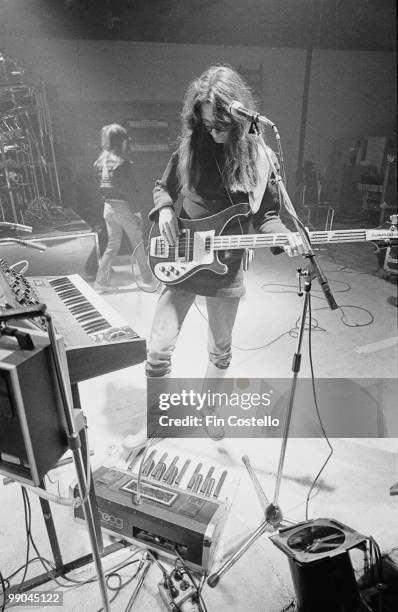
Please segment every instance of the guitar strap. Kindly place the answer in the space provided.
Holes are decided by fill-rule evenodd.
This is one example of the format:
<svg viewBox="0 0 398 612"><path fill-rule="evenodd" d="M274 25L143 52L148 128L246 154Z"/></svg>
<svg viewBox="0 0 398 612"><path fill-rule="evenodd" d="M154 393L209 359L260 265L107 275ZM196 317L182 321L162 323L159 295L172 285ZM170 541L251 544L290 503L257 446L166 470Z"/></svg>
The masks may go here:
<svg viewBox="0 0 398 612"><path fill-rule="evenodd" d="M269 181L271 177L271 169L265 153L260 146L258 157L256 161L257 169L257 174L259 178L258 183L252 192L249 193L249 201L252 213L254 214L258 212ZM270 148L269 151L277 168L278 166L278 162L275 154Z"/></svg>
<svg viewBox="0 0 398 612"><path fill-rule="evenodd" d="M247 271L249 267L249 264L252 260L254 256L254 250L246 248L244 250L244 254L242 260L242 267L244 271ZM229 189L224 182L222 172L219 165L218 161L216 157L214 157L217 167L219 173L223 183L224 187L229 199L230 207L234 205ZM241 233L243 234L243 230L240 221L238 217L238 222L241 229ZM249 204L250 202L250 193L249 195Z"/></svg>

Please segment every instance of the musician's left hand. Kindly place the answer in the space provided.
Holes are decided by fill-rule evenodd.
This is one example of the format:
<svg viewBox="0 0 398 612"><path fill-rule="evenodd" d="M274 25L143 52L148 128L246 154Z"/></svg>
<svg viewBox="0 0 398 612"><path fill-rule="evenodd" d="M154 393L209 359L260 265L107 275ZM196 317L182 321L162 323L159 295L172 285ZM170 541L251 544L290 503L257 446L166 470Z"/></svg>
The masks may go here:
<svg viewBox="0 0 398 612"><path fill-rule="evenodd" d="M305 252L305 248L300 236L299 236L294 233L289 233L287 237L289 243L283 247L286 254L290 257L301 255Z"/></svg>

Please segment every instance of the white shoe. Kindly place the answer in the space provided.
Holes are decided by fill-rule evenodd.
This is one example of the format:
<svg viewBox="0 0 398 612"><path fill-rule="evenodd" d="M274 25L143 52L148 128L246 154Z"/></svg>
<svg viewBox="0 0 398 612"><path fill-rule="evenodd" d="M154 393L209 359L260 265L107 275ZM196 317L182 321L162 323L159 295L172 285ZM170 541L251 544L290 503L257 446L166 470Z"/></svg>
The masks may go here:
<svg viewBox="0 0 398 612"><path fill-rule="evenodd" d="M220 368L215 365L211 362L209 360L204 377L205 379L220 378L224 378L228 376L229 368Z"/></svg>
<svg viewBox="0 0 398 612"><path fill-rule="evenodd" d="M145 430L142 430L136 434L130 434L124 437L122 441L122 446L126 449L133 450L131 449L142 447L146 442L146 437Z"/></svg>
<svg viewBox="0 0 398 612"><path fill-rule="evenodd" d="M223 426L211 423L206 424L206 416L217 416L217 410L211 410L206 408L202 411L202 415L205 420L204 429L207 436L214 441L219 441L225 438L225 431Z"/></svg>

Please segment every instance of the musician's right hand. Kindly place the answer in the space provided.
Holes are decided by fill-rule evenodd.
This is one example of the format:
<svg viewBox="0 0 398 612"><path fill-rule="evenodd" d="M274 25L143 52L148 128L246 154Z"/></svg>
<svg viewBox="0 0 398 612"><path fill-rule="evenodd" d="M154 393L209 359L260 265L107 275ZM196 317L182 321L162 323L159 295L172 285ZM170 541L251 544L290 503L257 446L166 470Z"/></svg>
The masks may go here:
<svg viewBox="0 0 398 612"><path fill-rule="evenodd" d="M179 232L177 217L174 210L171 206L167 206L161 208L159 212L159 216L158 221L160 233L165 240L170 246L175 246Z"/></svg>

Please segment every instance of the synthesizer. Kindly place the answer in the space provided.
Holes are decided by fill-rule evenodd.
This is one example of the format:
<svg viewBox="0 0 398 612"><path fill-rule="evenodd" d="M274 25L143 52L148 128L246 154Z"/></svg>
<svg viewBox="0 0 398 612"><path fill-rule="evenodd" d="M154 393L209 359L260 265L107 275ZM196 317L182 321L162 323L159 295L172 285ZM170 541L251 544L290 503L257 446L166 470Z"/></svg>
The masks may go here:
<svg viewBox="0 0 398 612"><path fill-rule="evenodd" d="M146 341L137 334L118 312L114 309L77 274L67 276L47 277L25 277L8 266L4 260L0 259L0 309L17 308L21 310L42 303L46 304L48 312L52 317L56 331L64 339L71 383L75 383L142 362L146 356ZM40 329L45 330L45 324L38 319L31 321ZM1 301L3 295L3 306Z"/></svg>
<svg viewBox="0 0 398 612"><path fill-rule="evenodd" d="M215 465L206 465L200 460L168 452L164 448L150 451L147 456L142 467L142 478L140 483L141 503L136 503L137 484L139 464L132 470L101 466L93 473L93 479L101 526L106 532L135 544L153 549L166 558L175 558L177 551L191 569L201 573L206 572L211 568L219 540L238 484L235 475ZM73 510L75 520L83 521L83 509L79 507ZM75 486L72 493L77 496L78 492Z"/></svg>

